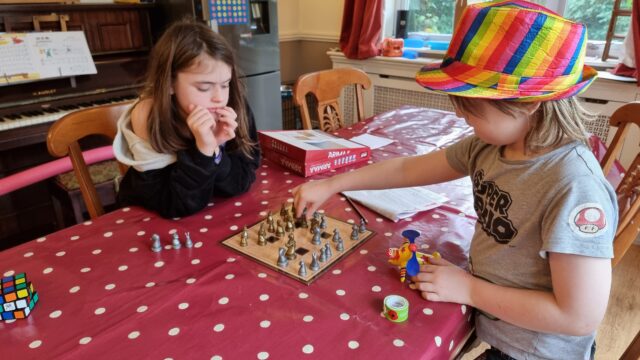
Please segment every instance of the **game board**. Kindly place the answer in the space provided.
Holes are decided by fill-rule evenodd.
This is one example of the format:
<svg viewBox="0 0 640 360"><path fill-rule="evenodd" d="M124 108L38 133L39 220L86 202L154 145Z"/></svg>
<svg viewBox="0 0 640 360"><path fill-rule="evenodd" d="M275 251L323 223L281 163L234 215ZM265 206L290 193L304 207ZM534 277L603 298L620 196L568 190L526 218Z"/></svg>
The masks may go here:
<svg viewBox="0 0 640 360"><path fill-rule="evenodd" d="M309 285L334 264L340 261L356 248L375 234L372 230L366 229L362 232L358 232L357 240L352 240L353 224L348 223L331 217L322 215L326 220L326 228L320 231L321 245L312 244L313 235L310 230L311 222L307 228L302 227L302 220L296 219L293 231L286 231L283 236L278 237L275 232L268 231L269 227L267 217L247 228L246 246L242 246L244 229L238 233L222 241L222 244L268 267L303 283ZM281 257L280 248L288 249L286 245L289 240L289 233L293 233L295 243L295 259L289 260L285 267L278 264ZM327 243L333 254L324 260L314 262L319 266L316 270L312 269L313 257L314 252L319 256ZM339 252L337 242L333 240L334 234L334 229L338 229L344 249ZM266 233L266 245L259 245L259 231L262 224ZM280 220L281 224L286 224L282 208L279 213L273 212L274 223ZM300 274L300 260L305 262L305 274ZM286 209L288 214L290 209Z"/></svg>

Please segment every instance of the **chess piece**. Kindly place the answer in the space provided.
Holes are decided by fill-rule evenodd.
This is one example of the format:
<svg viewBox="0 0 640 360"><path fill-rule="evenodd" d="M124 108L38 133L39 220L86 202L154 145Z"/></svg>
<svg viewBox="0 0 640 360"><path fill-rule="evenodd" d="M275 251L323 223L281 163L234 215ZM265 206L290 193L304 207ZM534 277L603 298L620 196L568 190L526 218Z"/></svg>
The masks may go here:
<svg viewBox="0 0 640 360"><path fill-rule="evenodd" d="M320 250L320 255L318 260L321 262L325 262L327 259L326 252L324 247L321 247Z"/></svg>
<svg viewBox="0 0 640 360"><path fill-rule="evenodd" d="M327 259L331 258L332 256L332 251L330 247L329 243L325 243L325 247L324 245L325 251L325 255ZM340 240L341 242L341 239Z"/></svg>
<svg viewBox="0 0 640 360"><path fill-rule="evenodd" d="M306 265L302 259L299 263L300 265L298 273L298 275L302 277L306 277L307 276Z"/></svg>
<svg viewBox="0 0 640 360"><path fill-rule="evenodd" d="M276 235L278 237L283 237L285 232L281 224L280 220L277 220Z"/></svg>
<svg viewBox="0 0 640 360"><path fill-rule="evenodd" d="M160 237L158 234L154 234L151 236L152 244L151 250L154 252L159 252L162 250L162 246L161 242Z"/></svg>
<svg viewBox="0 0 640 360"><path fill-rule="evenodd" d="M286 247L286 253L285 255L288 260L293 260L296 258L295 247L295 242L287 242Z"/></svg>
<svg viewBox="0 0 640 360"><path fill-rule="evenodd" d="M326 218L323 213L323 215L321 215L320 228L323 230L327 228L327 223Z"/></svg>
<svg viewBox="0 0 640 360"><path fill-rule="evenodd" d="M295 217L297 210L295 206L295 203L293 203L291 207L291 218L293 219Z"/></svg>
<svg viewBox="0 0 640 360"><path fill-rule="evenodd" d="M279 254L277 264L280 267L285 267L288 265L288 261L286 257L285 256L285 248L279 248Z"/></svg>
<svg viewBox="0 0 640 360"><path fill-rule="evenodd" d="M189 232L185 232L185 247L187 248L191 248L193 247L193 243L190 237L190 233Z"/></svg>
<svg viewBox="0 0 640 360"><path fill-rule="evenodd" d="M321 241L320 228L316 226L315 228L314 226L314 234L312 240L312 244L317 245L321 245Z"/></svg>
<svg viewBox="0 0 640 360"><path fill-rule="evenodd" d="M290 217L289 216L286 222L285 229L286 232L293 232L295 228L293 223Z"/></svg>
<svg viewBox="0 0 640 360"><path fill-rule="evenodd" d="M360 221L359 231L360 233L364 233L366 230L366 224L364 218L361 218Z"/></svg>
<svg viewBox="0 0 640 360"><path fill-rule="evenodd" d="M286 219L285 218L288 212L285 206L285 202L284 204L283 202L280 210L280 215L282 219Z"/></svg>
<svg viewBox="0 0 640 360"><path fill-rule="evenodd" d="M312 218L311 220L310 227L310 231L313 235L314 231L313 229L316 227L319 227L319 223L317 219L316 218Z"/></svg>
<svg viewBox="0 0 640 360"><path fill-rule="evenodd" d="M275 233L276 232L275 221L272 215L268 221L268 232L273 233Z"/></svg>
<svg viewBox="0 0 640 360"><path fill-rule="evenodd" d="M259 234L258 241L258 245L263 246L265 246L267 242L264 234Z"/></svg>
<svg viewBox="0 0 640 360"><path fill-rule="evenodd" d="M336 250L341 252L344 251L344 244L342 239L340 238L336 244Z"/></svg>
<svg viewBox="0 0 640 360"><path fill-rule="evenodd" d="M318 211L314 211L313 216L314 220L315 218L317 222L318 221L319 224L320 218L320 213Z"/></svg>
<svg viewBox="0 0 640 360"><path fill-rule="evenodd" d="M319 261L318 263L317 253L313 252L315 253L312 253L312 260L310 265L310 269L313 271L315 271L319 270L320 266Z"/></svg>
<svg viewBox="0 0 640 360"><path fill-rule="evenodd" d="M172 235L172 245L174 249L180 249L181 247L180 241L179 240L179 236L177 232L174 232Z"/></svg>
<svg viewBox="0 0 640 360"><path fill-rule="evenodd" d="M341 237L339 230L336 227L335 229L334 227L332 240L335 242L339 241L337 240L342 238Z"/></svg>
<svg viewBox="0 0 640 360"><path fill-rule="evenodd" d="M358 229L360 229L357 227L359 226L354 223L352 227L352 231L351 236L350 235L351 240L358 240L359 233Z"/></svg>
<svg viewBox="0 0 640 360"><path fill-rule="evenodd" d="M245 226L242 232L241 237L240 246L244 247L248 246L248 230L246 226Z"/></svg>
<svg viewBox="0 0 640 360"><path fill-rule="evenodd" d="M306 218L306 214L305 216L304 213L300 220L300 227L304 228L308 228L309 226L308 222Z"/></svg>
<svg viewBox="0 0 640 360"><path fill-rule="evenodd" d="M260 227L258 233L260 235L262 235L266 237L266 232L264 228L264 223L263 221L260 225Z"/></svg>

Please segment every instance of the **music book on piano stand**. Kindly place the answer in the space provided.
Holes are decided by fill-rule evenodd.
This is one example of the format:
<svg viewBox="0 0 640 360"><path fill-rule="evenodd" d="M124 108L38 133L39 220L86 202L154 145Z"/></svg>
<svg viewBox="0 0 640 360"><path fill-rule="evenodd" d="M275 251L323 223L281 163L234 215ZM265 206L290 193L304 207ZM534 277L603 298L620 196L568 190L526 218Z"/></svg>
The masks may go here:
<svg viewBox="0 0 640 360"><path fill-rule="evenodd" d="M67 31L64 32L0 33L0 86L52 78L67 77L78 75L96 74L97 70L93 61L85 36L83 31Z"/></svg>

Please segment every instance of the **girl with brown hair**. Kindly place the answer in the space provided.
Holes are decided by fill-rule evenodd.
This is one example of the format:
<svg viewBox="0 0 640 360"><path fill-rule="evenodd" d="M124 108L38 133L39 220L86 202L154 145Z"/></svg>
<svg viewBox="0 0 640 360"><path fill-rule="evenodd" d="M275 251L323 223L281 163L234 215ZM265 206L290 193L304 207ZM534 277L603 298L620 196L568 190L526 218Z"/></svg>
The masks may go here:
<svg viewBox="0 0 640 360"><path fill-rule="evenodd" d="M130 167L121 182L118 195L121 205L139 205L158 212L166 218L190 215L204 208L213 196L231 196L246 192L254 181L260 158L255 121L245 98L245 89L240 81L233 52L223 38L204 25L190 21L181 21L170 26L157 42L152 51L145 85L140 97L123 115L118 124L118 133L114 142L114 152L118 160Z"/></svg>

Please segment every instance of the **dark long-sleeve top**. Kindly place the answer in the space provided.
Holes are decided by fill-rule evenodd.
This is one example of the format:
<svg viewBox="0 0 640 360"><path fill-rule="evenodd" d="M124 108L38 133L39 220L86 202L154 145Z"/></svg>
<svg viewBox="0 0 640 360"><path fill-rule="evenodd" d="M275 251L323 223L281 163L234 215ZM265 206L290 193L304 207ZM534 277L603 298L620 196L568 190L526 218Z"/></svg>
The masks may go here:
<svg viewBox="0 0 640 360"><path fill-rule="evenodd" d="M229 197L243 193L249 190L256 177L255 173L260 161L260 150L258 144L252 149L253 158L249 158L237 150L230 150L233 146L234 139L225 144L222 148L222 155L217 164L214 156L207 156L201 153L194 144L189 149L178 151L176 155L176 161L162 168L143 171L130 167L120 183L118 195L118 199L121 205L138 205L155 211L164 217L180 217L192 214L204 208L210 201L213 196ZM257 134L254 116L247 105L248 126L250 138L257 144Z"/></svg>

